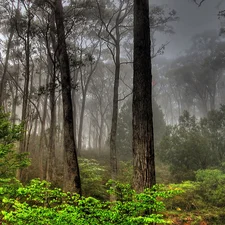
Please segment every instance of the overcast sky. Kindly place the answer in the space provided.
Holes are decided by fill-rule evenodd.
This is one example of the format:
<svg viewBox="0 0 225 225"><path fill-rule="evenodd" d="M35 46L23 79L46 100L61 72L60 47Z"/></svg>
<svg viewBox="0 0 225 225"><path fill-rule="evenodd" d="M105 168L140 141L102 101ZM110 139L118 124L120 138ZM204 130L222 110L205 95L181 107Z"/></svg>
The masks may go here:
<svg viewBox="0 0 225 225"><path fill-rule="evenodd" d="M174 23L175 34L171 36L160 34L157 38L158 43L162 43L170 40L170 44L167 47L165 53L165 57L175 57L179 55L183 51L190 46L190 41L191 37L206 30L214 30L219 33L220 25L221 21L218 18L218 11L225 9L225 0L205 0L204 4L200 7L198 7L194 4L192 0L150 0L150 4L157 4L161 5L162 4L167 5L171 9L175 9L179 17L179 21Z"/></svg>

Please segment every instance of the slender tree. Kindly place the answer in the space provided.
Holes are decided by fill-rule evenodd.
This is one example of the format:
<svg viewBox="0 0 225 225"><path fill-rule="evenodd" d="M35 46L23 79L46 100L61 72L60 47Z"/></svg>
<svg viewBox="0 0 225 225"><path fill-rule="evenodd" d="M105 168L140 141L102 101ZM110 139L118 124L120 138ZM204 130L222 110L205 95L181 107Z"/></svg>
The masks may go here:
<svg viewBox="0 0 225 225"><path fill-rule="evenodd" d="M143 191L144 188L149 188L153 186L156 182L155 173L155 165L153 133L152 103L152 83L151 60L151 49L150 34L149 11L149 0L138 1L140 0L134 0L134 60L133 67L134 71L133 84L133 154L134 176L134 188L138 191Z"/></svg>
<svg viewBox="0 0 225 225"><path fill-rule="evenodd" d="M132 7L132 1L128 0L119 0L116 4L113 0L108 2L114 10L110 10L109 14L109 18L105 18L106 14L101 8L100 2L96 0L99 15L99 19L102 25L99 34L101 39L106 43L108 48L110 52L115 66L114 71L114 84L113 101L112 120L111 124L110 141L110 158L111 176L114 181L117 176L118 165L117 164L117 155L116 142L117 124L119 107L118 103L119 97L119 85L121 65L121 40L123 39L124 35L128 33L129 27L129 17ZM100 32L105 31L102 33Z"/></svg>

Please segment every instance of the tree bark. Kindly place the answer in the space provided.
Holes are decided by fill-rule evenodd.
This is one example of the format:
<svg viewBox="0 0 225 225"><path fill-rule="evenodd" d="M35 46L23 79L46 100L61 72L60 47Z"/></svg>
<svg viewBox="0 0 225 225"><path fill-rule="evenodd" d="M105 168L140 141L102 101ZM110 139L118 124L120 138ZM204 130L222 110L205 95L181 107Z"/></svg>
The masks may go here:
<svg viewBox="0 0 225 225"><path fill-rule="evenodd" d="M48 147L47 144L45 132L46 124L45 126L47 115L47 109L48 97L48 93L46 92L44 97L43 108L43 113L41 127L40 137L39 144L39 151L38 151L40 155L40 161L39 165L40 169L40 175L41 179L46 179L45 166L46 168L46 153L45 155L46 150L44 150ZM49 82L49 73L47 74L46 83L46 88ZM43 139L45 140L45 144L44 146Z"/></svg>
<svg viewBox="0 0 225 225"><path fill-rule="evenodd" d="M56 107L55 90L56 76L56 72L54 68L52 68L53 66L51 60L49 60L49 71L51 79L50 80L50 97L49 95L50 101L50 123L49 138L48 155L47 164L46 179L51 182L55 182L56 172L56 163L55 150L55 146L56 126Z"/></svg>
<svg viewBox="0 0 225 225"><path fill-rule="evenodd" d="M27 13L28 19L27 23L26 38L23 39L25 44L25 72L24 85L23 94L22 113L21 120L23 124L24 131L23 132L23 137L20 142L20 146L19 150L21 154L22 153L26 151L27 137L27 131L26 133L27 127L28 105L29 94L29 90L30 70L30 40L31 18L32 16L31 15L29 6L28 5ZM21 181L25 181L27 178L27 170L25 169L19 169L17 174L17 178L21 180Z"/></svg>
<svg viewBox="0 0 225 225"><path fill-rule="evenodd" d="M99 135L98 141L99 143L98 142L99 148L99 157L101 155L102 147L102 142L103 132L103 128L104 124L103 115L101 114L100 120Z"/></svg>
<svg viewBox="0 0 225 225"><path fill-rule="evenodd" d="M4 94L4 90L6 82L6 74L8 70L9 52L10 54L11 45L14 34L14 30L12 29L11 28L10 34L7 45L6 56L4 66L2 78L0 84L0 106L4 105L3 104Z"/></svg>
<svg viewBox="0 0 225 225"><path fill-rule="evenodd" d="M111 177L114 181L116 179L117 175L117 158L116 139L117 128L118 112L118 93L119 87L120 67L120 39L119 28L117 24L116 31L116 41L117 39L116 47L115 66L115 73L114 84L113 101L113 105L112 120L110 138L110 161L111 173Z"/></svg>
<svg viewBox="0 0 225 225"><path fill-rule="evenodd" d="M16 121L16 111L18 100L18 88L16 85L15 88L14 93L15 91L14 97L12 101L13 101L12 105L11 118L12 124L15 125ZM20 70L20 64L18 60L17 71L15 79L15 81L18 85Z"/></svg>
<svg viewBox="0 0 225 225"><path fill-rule="evenodd" d="M63 189L66 191L75 192L81 194L81 186L79 170L77 157L76 148L74 137L73 116L72 106L71 91L71 80L70 73L69 60L66 47L65 33L64 26L63 22L64 22L63 8L61 0L55 0L55 18L57 31L58 49L57 54L60 66L61 78L62 89L63 111L64 133L64 185Z"/></svg>
<svg viewBox="0 0 225 225"><path fill-rule="evenodd" d="M84 115L86 100L86 94L87 92L85 87L85 90L82 91L82 103L80 115L79 131L78 134L78 151L79 155L81 153L82 145L82 139L83 125Z"/></svg>
<svg viewBox="0 0 225 225"><path fill-rule="evenodd" d="M55 29L54 12L52 9L52 17L50 23L50 33L53 51L55 56L51 57L50 52L48 52L48 71L50 75L50 91L49 95L50 105L50 123L49 142L48 155L47 164L46 179L51 182L54 183L56 182L56 160L55 149L56 125L56 100L55 96L56 78L56 68L55 55L57 50L57 46L55 36Z"/></svg>
<svg viewBox="0 0 225 225"><path fill-rule="evenodd" d="M144 190L144 188L150 188L156 183L155 174L155 169L153 133L152 94L152 83L151 60L151 54L150 50L151 48L150 35L149 12L149 0L138 1L140 0L134 0L134 62L133 66L134 70L133 85L133 149L134 181L134 186L135 190L139 192Z"/></svg>

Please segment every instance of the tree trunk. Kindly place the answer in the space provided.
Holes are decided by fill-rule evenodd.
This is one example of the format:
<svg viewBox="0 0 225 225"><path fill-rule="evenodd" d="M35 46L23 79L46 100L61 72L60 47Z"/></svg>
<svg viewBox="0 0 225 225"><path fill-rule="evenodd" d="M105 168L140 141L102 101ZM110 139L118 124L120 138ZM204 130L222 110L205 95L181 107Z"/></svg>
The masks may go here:
<svg viewBox="0 0 225 225"><path fill-rule="evenodd" d="M74 88L72 91L72 99L73 115L73 121L74 125L73 123L74 129L74 137L75 143L77 146L77 141L76 136L77 132L76 128L77 130L77 123L76 119L77 117L77 113L76 98L76 92ZM79 156L79 151L78 154Z"/></svg>
<svg viewBox="0 0 225 225"><path fill-rule="evenodd" d="M61 123L62 118L61 111L62 101L62 97L63 96L59 95L57 103L57 125L58 123L57 127L58 125L57 132L57 141L59 146L57 147L61 148L62 147L63 137L62 138L63 134L62 136L63 127Z"/></svg>
<svg viewBox="0 0 225 225"><path fill-rule="evenodd" d="M82 103L80 115L80 122L79 126L78 141L78 153L80 154L82 147L82 139L83 125L84 115L86 100L86 90L84 90L83 93Z"/></svg>
<svg viewBox="0 0 225 225"><path fill-rule="evenodd" d="M10 54L11 45L14 34L14 29L11 29L10 34L7 45L6 56L4 66L2 78L0 84L0 106L4 105L3 104L4 94L4 90L6 82L6 74L8 70L9 52Z"/></svg>
<svg viewBox="0 0 225 225"><path fill-rule="evenodd" d="M11 118L12 124L15 125L16 121L16 109L18 101L18 89L17 85L15 85L15 91L14 89L15 94L13 99L12 102ZM20 83L18 82L19 80L20 68L20 64L18 61L17 70L17 71L15 79L16 84Z"/></svg>
<svg viewBox="0 0 225 225"><path fill-rule="evenodd" d="M77 109L76 96L77 98L76 93L76 87L78 76L77 72L76 74L76 69L74 72L74 83L75 87L72 90L72 99L73 113L74 133L75 144L77 145L77 140L76 136L77 132L77 120L76 122L77 116ZM79 149L78 151L78 156L79 154Z"/></svg>
<svg viewBox="0 0 225 225"><path fill-rule="evenodd" d="M104 115L101 114L100 120L99 135L99 139L98 140L99 144L98 142L99 148L99 157L101 155L102 147L102 140L103 134L104 120Z"/></svg>
<svg viewBox="0 0 225 225"><path fill-rule="evenodd" d="M25 44L25 76L23 94L22 113L21 120L23 124L24 131L23 133L23 137L20 142L20 153L22 153L26 151L27 134L26 129L27 131L27 126L28 106L29 90L30 70L30 39L31 19L31 15L29 7L27 10L28 17ZM17 175L18 179L25 181L27 178L27 170L25 169L19 169Z"/></svg>
<svg viewBox="0 0 225 225"><path fill-rule="evenodd" d="M63 186L64 191L76 192L81 194L81 186L79 170L77 157L76 148L74 137L73 116L72 106L71 91L71 80L70 73L69 60L66 47L65 33L64 26L63 22L64 22L63 8L61 0L55 0L55 18L57 30L58 50L57 54L60 66L61 78L62 90L63 110L64 132L64 175L64 188Z"/></svg>
<svg viewBox="0 0 225 225"><path fill-rule="evenodd" d="M110 161L111 173L111 177L114 181L116 179L117 175L117 158L116 139L117 128L118 112L118 92L119 86L120 66L120 39L119 28L117 25L116 30L116 41L117 39L116 47L115 66L115 75L114 84L113 103L112 122L111 126L110 141Z"/></svg>
<svg viewBox="0 0 225 225"><path fill-rule="evenodd" d="M88 142L88 149L91 149L92 148L91 144L92 132L92 122L90 118L89 125L89 129Z"/></svg>
<svg viewBox="0 0 225 225"><path fill-rule="evenodd" d="M134 180L134 186L135 190L139 192L144 190L144 188L150 188L156 183L155 174L155 169L153 133L153 129L152 96L152 84L151 61L151 53L150 51L151 47L150 36L149 13L149 0L138 1L140 0L134 0L134 59L133 98L133 150Z"/></svg>
<svg viewBox="0 0 225 225"><path fill-rule="evenodd" d="M56 73L54 66L50 59L48 63L49 67L49 72L51 77L50 84L50 97L49 95L50 101L50 123L49 138L48 155L47 164L46 179L51 182L55 182L56 174L56 165L55 161L56 161L55 150L55 146L56 126L56 108L55 89L56 77Z"/></svg>
<svg viewBox="0 0 225 225"><path fill-rule="evenodd" d="M46 179L51 182L54 183L56 182L56 160L55 149L56 125L56 100L55 96L56 78L56 68L55 55L57 50L57 46L55 36L56 31L55 26L54 16L54 12L52 9L52 17L50 23L50 33L52 45L53 50L54 54L53 60L51 59L50 52L48 52L48 72L50 75L50 91L49 95L50 105L50 122L49 143L47 164Z"/></svg>
<svg viewBox="0 0 225 225"><path fill-rule="evenodd" d="M39 165L40 171L40 175L41 179L46 179L45 167L46 163L46 157L45 150L47 146L47 142L45 133L45 129L46 125L45 126L47 115L47 109L48 97L48 93L46 92L44 97L43 109L43 113L41 127L40 137L39 144L39 151L38 151L40 155ZM49 82L49 73L47 74L46 83L46 88ZM45 138L45 146L43 141Z"/></svg>

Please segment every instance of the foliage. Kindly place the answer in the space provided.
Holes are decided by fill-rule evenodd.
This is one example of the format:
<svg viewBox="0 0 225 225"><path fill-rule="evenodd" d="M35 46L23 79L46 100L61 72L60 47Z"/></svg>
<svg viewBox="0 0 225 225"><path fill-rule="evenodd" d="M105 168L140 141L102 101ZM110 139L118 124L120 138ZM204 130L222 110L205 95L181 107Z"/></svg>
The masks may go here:
<svg viewBox="0 0 225 225"><path fill-rule="evenodd" d="M184 192L166 201L166 205L168 209L168 210L185 211L190 211L195 209L200 208L204 206L204 203L202 199L197 193L198 187L199 189L199 184L195 182L191 181L187 181L177 184L170 184L168 187L171 189L180 189Z"/></svg>
<svg viewBox="0 0 225 225"><path fill-rule="evenodd" d="M41 224L56 225L89 224L96 225L102 224L106 225L115 224L133 225L140 224L149 224L153 222L164 224L169 223L160 212L165 211L165 206L161 199L171 197L180 192L179 190L167 190L161 186L155 186L152 190L147 189L142 193L136 193L129 184L125 185L117 182L111 181L109 182L109 186L114 182L116 188L109 189L109 192L115 194L118 200L114 202L102 201L96 199L92 197L81 197L76 194L66 193L57 188L51 189L51 184L45 181L41 181L38 179L33 179L28 186L22 186L18 187L13 197L5 196L2 201L5 210L2 211L3 219L6 224L23 225L21 224L37 225Z"/></svg>
<svg viewBox="0 0 225 225"><path fill-rule="evenodd" d="M101 199L105 197L105 185L106 181L104 181L104 177L106 169L102 166L95 160L93 159L79 158L79 164L80 172L82 187L82 194L85 196L90 196L98 198L102 198Z"/></svg>
<svg viewBox="0 0 225 225"><path fill-rule="evenodd" d="M167 210L166 215L178 224L183 224L182 222L188 221L192 224L207 224L220 225L224 224L225 213L224 212L224 190L225 174L221 171L216 169L208 170L200 170L196 172L196 181L187 181L177 184L170 184L169 188L175 189L174 188L182 189L184 192L172 198L165 201L166 206Z"/></svg>
<svg viewBox="0 0 225 225"><path fill-rule="evenodd" d="M22 125L12 125L9 119L9 115L5 113L2 111L0 111L0 178L13 178L15 175L15 171L19 168L23 168L29 165L29 161L27 158L27 154L20 154L16 152L14 144L16 141L20 140L21 136L23 130Z"/></svg>
<svg viewBox="0 0 225 225"><path fill-rule="evenodd" d="M224 191L225 179L225 174L221 171L217 169L212 170L206 169L208 170L201 170L197 171L196 176L196 180L200 183L198 191L200 196L204 199L205 202L214 206L220 207L224 207L225 205L225 195Z"/></svg>
<svg viewBox="0 0 225 225"><path fill-rule="evenodd" d="M133 176L133 162L131 161L119 161L118 172L117 176L117 180L122 183L132 184Z"/></svg>
<svg viewBox="0 0 225 225"><path fill-rule="evenodd" d="M194 179L195 175L194 172L200 169L205 169L214 167L220 168L225 160L225 143L224 139L225 129L225 106L221 106L220 110L216 110L209 112L208 117L202 119L198 121L194 116L190 116L190 115L186 110L182 115L179 120L179 124L174 126L168 126L166 133L162 140L160 144L160 152L159 157L165 162L169 163L171 171L176 181L180 181L190 179Z"/></svg>

